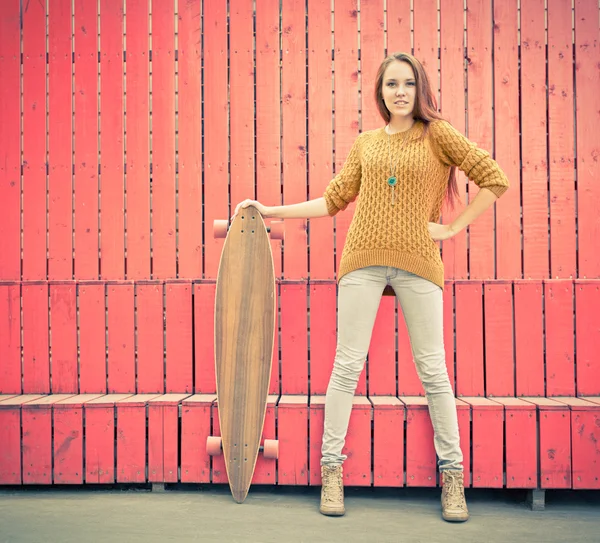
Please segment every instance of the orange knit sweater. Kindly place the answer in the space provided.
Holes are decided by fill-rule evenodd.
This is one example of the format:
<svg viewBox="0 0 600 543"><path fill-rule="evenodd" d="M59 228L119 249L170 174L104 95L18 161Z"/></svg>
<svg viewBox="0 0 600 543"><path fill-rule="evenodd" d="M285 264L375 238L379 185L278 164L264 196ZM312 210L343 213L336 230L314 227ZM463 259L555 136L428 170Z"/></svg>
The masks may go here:
<svg viewBox="0 0 600 543"><path fill-rule="evenodd" d="M443 288L444 282L444 270L438 245L431 237L428 230L428 222L438 222L447 188L450 166L456 166L481 188L487 188L500 197L509 186L506 176L488 152L471 142L446 121L432 121L424 138L425 123L418 121L407 131L388 135L384 128L364 132L357 137L341 170L330 182L324 194L329 215L333 216L345 208L360 195L347 236L338 272L338 280L353 270L374 265L397 267L428 279ZM394 205L392 205L392 189L387 182L390 175L390 156L397 182L394 188Z"/></svg>

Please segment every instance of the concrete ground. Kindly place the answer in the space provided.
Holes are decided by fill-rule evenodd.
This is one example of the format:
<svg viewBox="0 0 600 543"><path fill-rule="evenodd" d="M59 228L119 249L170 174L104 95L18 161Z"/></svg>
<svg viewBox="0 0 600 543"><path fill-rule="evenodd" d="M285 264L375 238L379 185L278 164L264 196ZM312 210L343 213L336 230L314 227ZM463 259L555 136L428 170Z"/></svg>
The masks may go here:
<svg viewBox="0 0 600 543"><path fill-rule="evenodd" d="M270 488L252 487L247 500L240 505L233 502L228 487L218 486L199 488L184 486L161 493L137 489L44 488L0 488L0 543L43 542L77 543L119 541L124 543L180 541L227 542L344 542L471 543L600 542L600 492L547 492L545 512L531 512L524 503L525 494L521 492L474 490L466 491L472 517L466 524L449 524L440 519L439 491L435 489L346 489L346 517L330 518L318 514L319 488Z"/></svg>

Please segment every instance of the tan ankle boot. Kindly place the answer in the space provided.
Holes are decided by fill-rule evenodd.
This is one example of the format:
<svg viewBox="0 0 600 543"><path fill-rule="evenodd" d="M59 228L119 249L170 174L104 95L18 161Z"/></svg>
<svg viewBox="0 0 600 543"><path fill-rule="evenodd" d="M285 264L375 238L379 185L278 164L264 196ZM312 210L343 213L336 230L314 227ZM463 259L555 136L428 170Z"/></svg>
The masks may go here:
<svg viewBox="0 0 600 543"><path fill-rule="evenodd" d="M342 472L343 474L342 466L321 466L322 484L320 510L323 515L332 516L342 516L345 514L343 484Z"/></svg>
<svg viewBox="0 0 600 543"><path fill-rule="evenodd" d="M442 516L444 520L452 522L463 522L469 519L469 515L464 493L464 476L462 471L456 470L442 471L443 484L441 501L442 505Z"/></svg>

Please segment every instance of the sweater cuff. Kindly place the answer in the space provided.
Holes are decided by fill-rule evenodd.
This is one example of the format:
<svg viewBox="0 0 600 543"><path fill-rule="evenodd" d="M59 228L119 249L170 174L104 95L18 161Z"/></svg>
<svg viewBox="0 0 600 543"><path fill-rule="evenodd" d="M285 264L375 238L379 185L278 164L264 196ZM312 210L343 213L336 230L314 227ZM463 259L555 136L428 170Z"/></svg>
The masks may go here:
<svg viewBox="0 0 600 543"><path fill-rule="evenodd" d="M481 188L485 188L489 190L496 195L497 198L500 198L506 191L509 187L506 185L492 185L490 186L481 187Z"/></svg>

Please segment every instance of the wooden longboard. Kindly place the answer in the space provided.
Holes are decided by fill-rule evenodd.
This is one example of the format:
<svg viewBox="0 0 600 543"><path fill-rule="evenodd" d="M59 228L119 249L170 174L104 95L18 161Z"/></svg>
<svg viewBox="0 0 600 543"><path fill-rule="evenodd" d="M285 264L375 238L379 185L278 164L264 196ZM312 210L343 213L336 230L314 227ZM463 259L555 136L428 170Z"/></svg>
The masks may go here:
<svg viewBox="0 0 600 543"><path fill-rule="evenodd" d="M252 206L241 211L228 229L217 276L215 308L215 360L218 408L221 438L210 437L206 444L210 455L223 453L230 487L234 500L241 504L248 494L259 452L270 382L276 318L276 288L272 252L267 228L260 213ZM270 441L264 445L265 456L277 456L277 442ZM215 221L215 237L222 236L228 225L223 221ZM278 228L276 236L281 236Z"/></svg>

